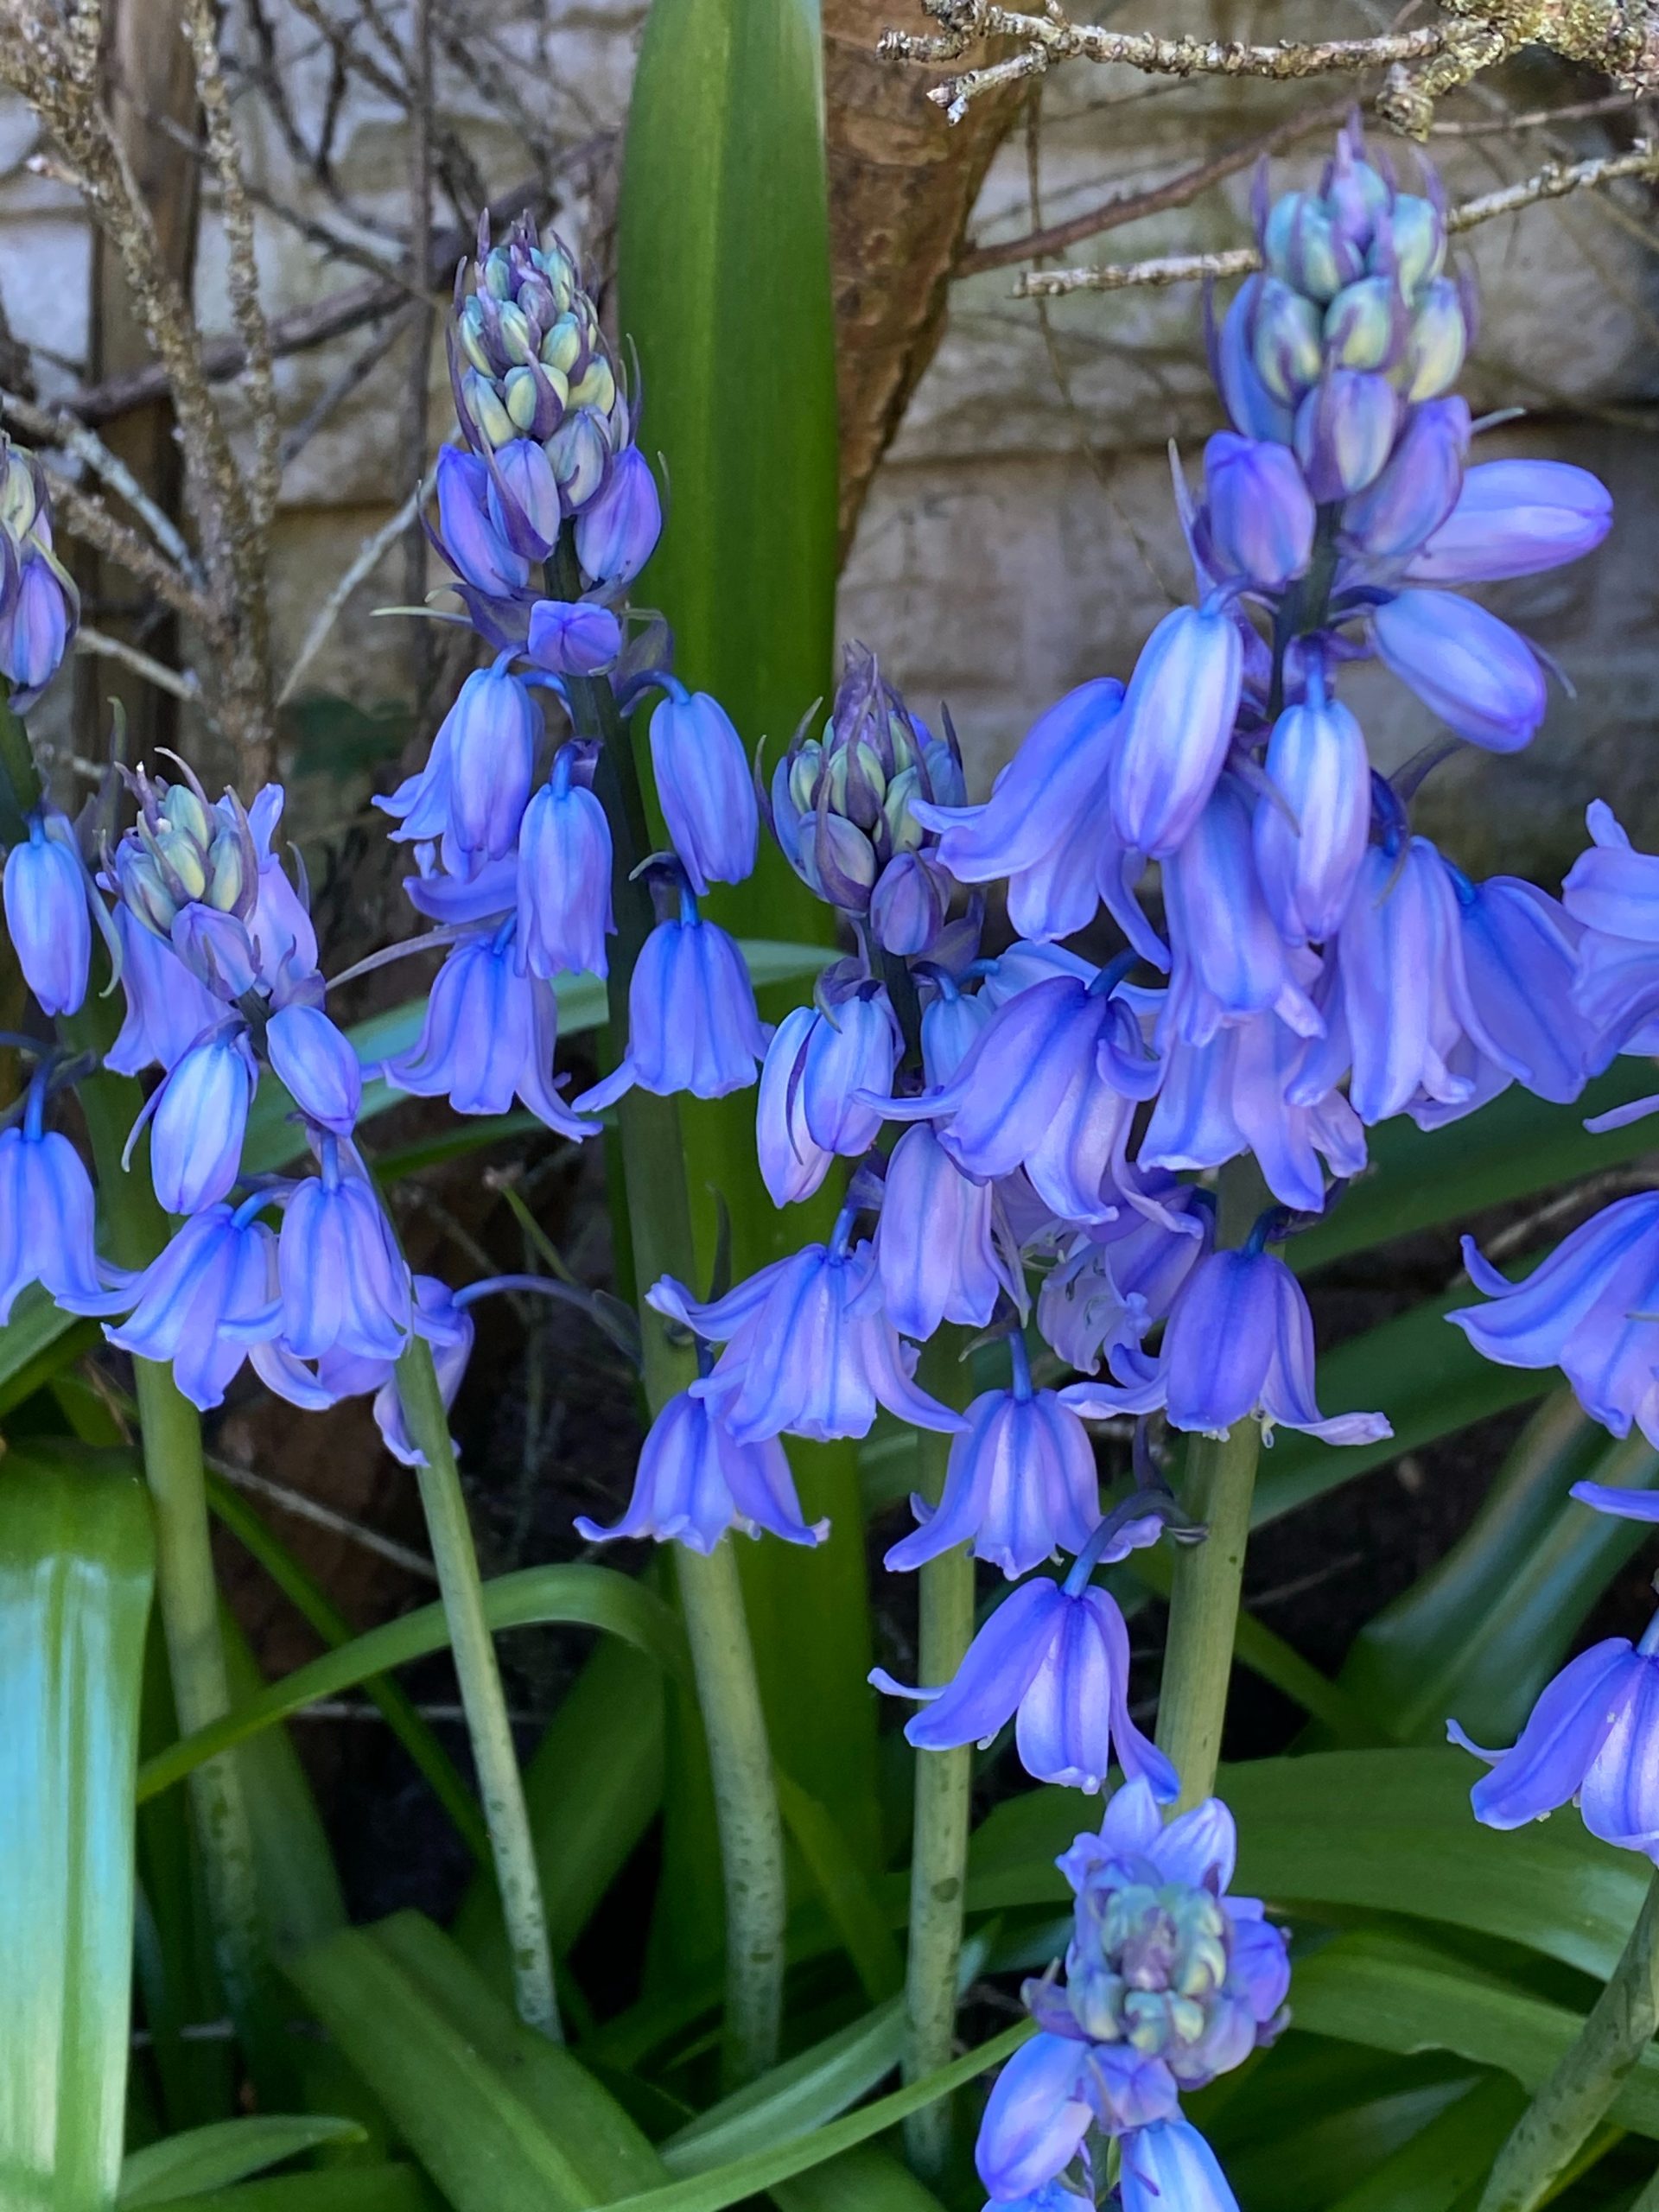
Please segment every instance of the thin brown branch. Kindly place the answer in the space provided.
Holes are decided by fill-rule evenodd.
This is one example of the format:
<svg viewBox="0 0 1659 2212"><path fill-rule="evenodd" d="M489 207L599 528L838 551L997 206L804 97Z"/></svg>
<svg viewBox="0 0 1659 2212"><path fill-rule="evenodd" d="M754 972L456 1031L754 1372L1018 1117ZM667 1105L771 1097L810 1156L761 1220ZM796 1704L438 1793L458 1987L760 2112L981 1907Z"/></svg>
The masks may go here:
<svg viewBox="0 0 1659 2212"><path fill-rule="evenodd" d="M954 275L965 276L1063 251L1089 238L1185 205L1217 183L1313 133L1340 122L1352 104L1350 95L1342 99L1300 112L1255 137L1231 147L1155 187L1120 193L1079 214L1011 239L969 245L957 262Z"/></svg>
<svg viewBox="0 0 1659 2212"><path fill-rule="evenodd" d="M1262 266L1260 253L1253 247L1241 247L1217 253L1163 257L1135 264L1025 272L1014 286L1015 297L1054 297L1080 291L1108 291L1230 277L1251 273ZM1454 233L1578 191L1599 188L1624 178L1659 179L1659 149L1645 143L1629 152L1570 164L1552 163L1532 177L1457 204L1447 212L1447 228Z"/></svg>
<svg viewBox="0 0 1659 2212"><path fill-rule="evenodd" d="M1436 120L1429 126L1429 137L1464 139L1513 135L1522 131L1549 130L1560 124L1629 112L1641 105L1648 95L1622 91L1595 99L1553 107L1514 113L1505 112L1478 119L1460 120Z"/></svg>
<svg viewBox="0 0 1659 2212"><path fill-rule="evenodd" d="M35 446L60 446L80 461L128 505L149 530L162 552L173 561L187 581L200 587L202 580L194 555L170 516L146 493L127 465L81 423L55 409L38 405L21 395L0 387L0 411L11 419Z"/></svg>
<svg viewBox="0 0 1659 2212"><path fill-rule="evenodd" d="M67 531L147 583L174 612L199 625L215 645L224 642L224 622L219 608L205 594L187 582L139 533L111 515L103 504L53 471L53 504Z"/></svg>

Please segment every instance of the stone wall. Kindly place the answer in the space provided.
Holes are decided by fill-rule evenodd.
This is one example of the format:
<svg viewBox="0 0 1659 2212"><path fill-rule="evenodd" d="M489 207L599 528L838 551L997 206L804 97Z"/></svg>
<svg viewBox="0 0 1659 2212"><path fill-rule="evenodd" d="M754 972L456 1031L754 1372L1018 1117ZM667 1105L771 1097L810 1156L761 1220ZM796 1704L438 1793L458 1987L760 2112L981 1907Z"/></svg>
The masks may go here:
<svg viewBox="0 0 1659 2212"><path fill-rule="evenodd" d="M1099 672L1128 673L1139 639L1185 582L1164 446L1177 437L1191 469L1217 416L1204 369L1199 297L1192 288L1078 296L1052 309L1048 334L1001 270L958 283L948 332L871 493L843 578L842 629L870 641L924 711L949 698L980 791L1037 712L1064 688ZM1577 695L1559 694L1542 737L1522 761L1459 760L1433 779L1423 810L1474 866L1554 867L1576 847L1583 801L1600 789L1659 838L1652 722L1658 700L1659 315L1654 219L1640 189L1628 188L1616 209L1585 196L1484 227L1466 243L1481 282L1484 315L1470 388L1477 409L1529 405L1533 420L1492 433L1490 449L1555 453L1599 469L1620 495L1618 530L1593 562L1493 595L1559 659ZM1262 129L1306 94L1256 86L1147 86L1120 73L1072 67L1046 84L1039 137L1043 216L1052 221L1118 188L1155 181ZM284 479L273 583L279 670L286 666L334 577L414 480L398 402L407 373L389 358L301 454ZM0 294L16 334L44 346L72 382L86 345L87 245L73 196L23 166L33 140L22 111L0 106ZM537 22L508 15L491 35L533 88L547 127L573 142L622 118L642 0L549 0ZM391 559L358 593L304 686L372 706L398 698L409 680L405 637L369 610L401 590ZM340 119L335 169L369 223L404 194L406 151L396 111L359 93ZM1191 207L1093 241L1077 257L1125 259L1234 244L1246 234L1249 183L1243 176ZM273 311L317 298L360 276L282 224L264 219L259 245ZM1293 35L1313 18L1306 5L1159 0L1157 27L1256 38ZM1552 150L1536 133L1517 146L1497 138L1440 139L1433 149L1455 198L1528 172ZM474 89L446 74L443 108L497 191L522 162L511 131ZM1027 150L1020 131L994 163L973 226L986 239L1029 228ZM1403 693L1360 677L1351 694L1385 761L1413 751L1428 733ZM327 97L327 57L291 18L280 67L291 109L308 129ZM361 336L281 364L281 405L291 421L326 389ZM205 213L198 293L207 321L224 325L222 240L211 205ZM289 152L267 119L255 128L254 181L281 197L292 182ZM1324 33L1368 28L1363 7L1319 6ZM1582 151L1605 146L1605 126L1592 121L1569 134ZM1560 98L1555 80L1522 81L1508 98ZM444 420L441 364L434 359L435 425ZM1316 163L1314 141L1280 169Z"/></svg>

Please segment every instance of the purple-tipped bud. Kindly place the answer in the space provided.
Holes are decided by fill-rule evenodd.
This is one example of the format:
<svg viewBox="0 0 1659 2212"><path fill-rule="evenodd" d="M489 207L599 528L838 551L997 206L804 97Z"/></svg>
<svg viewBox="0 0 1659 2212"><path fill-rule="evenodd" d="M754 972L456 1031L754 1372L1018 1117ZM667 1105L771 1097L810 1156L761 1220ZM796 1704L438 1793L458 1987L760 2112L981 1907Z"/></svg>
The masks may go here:
<svg viewBox="0 0 1659 2212"><path fill-rule="evenodd" d="M1471 430L1469 410L1461 397L1427 402L1412 410L1385 467L1371 484L1346 502L1342 517L1343 539L1354 550L1378 561L1395 561L1413 554L1438 531L1458 506ZM1408 574L1420 572L1415 561Z"/></svg>
<svg viewBox="0 0 1659 2212"><path fill-rule="evenodd" d="M257 1070L245 1031L228 1026L192 1046L172 1069L156 1095L150 1133L151 1174L156 1197L165 1211L175 1215L194 1214L225 1198L237 1180L248 1112L257 1080Z"/></svg>
<svg viewBox="0 0 1659 2212"><path fill-rule="evenodd" d="M575 747L562 747L550 779L532 798L524 817L518 853L517 903L518 956L534 975L548 979L561 972L589 972L602 977L607 971L607 934L614 929L611 887L613 847L603 806L591 791L574 780Z"/></svg>
<svg viewBox="0 0 1659 2212"><path fill-rule="evenodd" d="M873 890L869 907L871 926L882 950L901 957L924 954L933 945L945 921L952 887L948 874L934 860L919 853L899 853L883 869Z"/></svg>
<svg viewBox="0 0 1659 2212"><path fill-rule="evenodd" d="M580 512L575 530L576 551L582 571L597 585L620 586L632 581L645 565L661 534L662 515L658 491L650 467L637 448L630 446L616 456L603 491Z"/></svg>
<svg viewBox="0 0 1659 2212"><path fill-rule="evenodd" d="M1335 152L1322 181L1321 196L1337 235L1363 253L1369 251L1394 196L1387 180L1363 156L1363 137L1357 129L1345 128L1338 132Z"/></svg>
<svg viewBox="0 0 1659 2212"><path fill-rule="evenodd" d="M1480 464L1466 473L1455 505L1414 560L1407 574L1414 581L1442 584L1495 581L1538 573L1586 555L1600 543L1612 525L1612 498L1605 485L1586 470L1554 461L1516 459Z"/></svg>
<svg viewBox="0 0 1659 2212"><path fill-rule="evenodd" d="M1363 256L1349 239L1338 234L1328 212L1314 194L1294 191L1281 195L1272 206L1264 227L1263 252L1268 271L1295 291L1323 303L1363 274Z"/></svg>
<svg viewBox="0 0 1659 2212"><path fill-rule="evenodd" d="M1548 699L1542 669L1522 637L1485 609L1451 593L1408 589L1376 609L1371 623L1377 652L1385 664L1456 734L1491 751L1508 753L1529 744L1544 716Z"/></svg>
<svg viewBox="0 0 1659 2212"><path fill-rule="evenodd" d="M24 978L44 1013L52 1016L76 1012L86 1000L91 952L91 927L86 879L66 817L36 811L29 818L28 839L12 849L3 868L3 901L7 928Z"/></svg>
<svg viewBox="0 0 1659 2212"><path fill-rule="evenodd" d="M556 543L563 513L559 485L543 446L523 437L509 441L495 451L489 475L488 493L490 517L499 537L518 552L531 560L545 560Z"/></svg>
<svg viewBox="0 0 1659 2212"><path fill-rule="evenodd" d="M1322 942L1336 931L1367 845L1370 806L1370 771L1363 731L1354 715L1338 702L1324 698L1321 695L1285 709L1273 728L1265 770L1284 807L1265 796L1257 802L1253 824L1255 857L1263 893L1279 932L1290 943Z"/></svg>
<svg viewBox="0 0 1659 2212"><path fill-rule="evenodd" d="M1252 275L1231 302L1217 333L1211 325L1212 370L1230 419L1239 434L1257 440L1289 442L1293 410L1269 391L1255 365L1251 337L1255 312L1263 278Z"/></svg>
<svg viewBox="0 0 1659 2212"><path fill-rule="evenodd" d="M712 882L740 883L753 871L758 836L758 811L750 771L741 738L723 708L709 694L664 696L653 712L649 730L652 769L670 840L696 893L704 894Z"/></svg>
<svg viewBox="0 0 1659 2212"><path fill-rule="evenodd" d="M509 597L528 583L529 561L509 544L491 518L488 469L480 456L448 445L440 450L436 465L436 492L439 512L439 532L443 555L461 578L490 597Z"/></svg>
<svg viewBox="0 0 1659 2212"><path fill-rule="evenodd" d="M1327 360L1334 366L1358 370L1376 370L1388 364L1395 352L1400 330L1401 306L1397 287L1386 277L1370 276L1347 286L1331 301L1323 321L1323 336Z"/></svg>
<svg viewBox="0 0 1659 2212"><path fill-rule="evenodd" d="M1210 438L1205 451L1208 548L1223 573L1275 590L1305 571L1310 559L1316 522L1314 504L1297 461L1286 446L1222 432Z"/></svg>
<svg viewBox="0 0 1659 2212"><path fill-rule="evenodd" d="M1433 202L1419 195L1399 194L1394 197L1389 210L1387 226L1390 260L1401 290L1408 299L1415 296L1422 286L1439 276L1445 262L1446 237L1444 217Z"/></svg>
<svg viewBox="0 0 1659 2212"><path fill-rule="evenodd" d="M1178 849L1193 827L1219 775L1230 747L1241 690L1243 652L1239 628L1225 606L1177 608L1158 624L1142 649L1121 710L1109 785L1113 825L1123 843L1157 858Z"/></svg>
<svg viewBox="0 0 1659 2212"><path fill-rule="evenodd" d="M1294 406L1319 376L1322 362L1322 317L1313 303L1274 277L1266 277L1256 297L1251 338L1251 353L1255 368L1269 396L1283 404Z"/></svg>
<svg viewBox="0 0 1659 2212"><path fill-rule="evenodd" d="M1412 403L1427 399L1447 391L1460 372L1469 342L1468 323L1462 294L1454 278L1441 276L1429 285L1414 314L1407 342L1405 397Z"/></svg>
<svg viewBox="0 0 1659 2212"><path fill-rule="evenodd" d="M528 687L499 664L469 674L447 717L438 740L448 743L449 824L460 852L472 863L500 857L511 850L516 842L531 790L540 718Z"/></svg>
<svg viewBox="0 0 1659 2212"><path fill-rule="evenodd" d="M621 628L615 615L607 608L589 601L542 600L532 607L529 620L527 656L539 666L561 676L589 677L604 672L614 664L622 649Z"/></svg>
<svg viewBox="0 0 1659 2212"><path fill-rule="evenodd" d="M1394 389L1382 375L1357 370L1338 369L1328 373L1307 395L1297 410L1293 442L1315 499L1320 503L1344 499L1373 482L1391 454L1401 404Z"/></svg>
<svg viewBox="0 0 1659 2212"><path fill-rule="evenodd" d="M274 1013L267 1025L264 1046L273 1071L308 1121L342 1137L352 1134L361 1103L362 1077L358 1055L348 1039L321 1008L297 1001Z"/></svg>

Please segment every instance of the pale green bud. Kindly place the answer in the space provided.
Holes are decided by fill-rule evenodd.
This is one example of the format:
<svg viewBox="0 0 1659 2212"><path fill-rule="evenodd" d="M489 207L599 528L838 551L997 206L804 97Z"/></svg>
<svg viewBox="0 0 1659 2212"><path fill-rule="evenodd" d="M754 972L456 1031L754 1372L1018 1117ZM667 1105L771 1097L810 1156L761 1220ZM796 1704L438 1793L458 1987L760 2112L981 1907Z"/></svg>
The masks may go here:
<svg viewBox="0 0 1659 2212"><path fill-rule="evenodd" d="M570 387L569 401L573 407L588 407L601 414L607 414L616 397L615 379L609 365L602 354L596 353L579 382Z"/></svg>
<svg viewBox="0 0 1659 2212"><path fill-rule="evenodd" d="M919 777L916 767L909 765L899 772L888 785L882 804L894 854L918 850L924 841L924 830L911 812L910 801L918 790Z"/></svg>
<svg viewBox="0 0 1659 2212"><path fill-rule="evenodd" d="M804 814L815 809L823 758L821 747L816 740L805 744L791 764L789 772L789 789L791 800L798 810Z"/></svg>
<svg viewBox="0 0 1659 2212"><path fill-rule="evenodd" d="M481 434L493 448L507 443L521 434L492 383L482 376L470 372L462 384L467 404Z"/></svg>
<svg viewBox="0 0 1659 2212"><path fill-rule="evenodd" d="M203 849L210 845L218 826L212 810L196 791L186 784L169 785L160 803L160 815L168 829L188 836Z"/></svg>
<svg viewBox="0 0 1659 2212"><path fill-rule="evenodd" d="M207 884L207 855L205 847L187 830L164 823L153 836L153 849L171 889L184 899L199 899L204 896Z"/></svg>
<svg viewBox="0 0 1659 2212"><path fill-rule="evenodd" d="M536 357L528 319L516 302L507 302L500 309L498 325L501 344L509 361L525 366Z"/></svg>
<svg viewBox="0 0 1659 2212"><path fill-rule="evenodd" d="M560 315L543 336L541 347L541 359L545 368L566 378L582 355L583 346L582 334L575 316L567 311Z"/></svg>
<svg viewBox="0 0 1659 2212"><path fill-rule="evenodd" d="M208 903L221 912L232 912L240 901L245 885L245 855L244 841L233 828L221 826L211 846L208 856L208 882L207 894Z"/></svg>

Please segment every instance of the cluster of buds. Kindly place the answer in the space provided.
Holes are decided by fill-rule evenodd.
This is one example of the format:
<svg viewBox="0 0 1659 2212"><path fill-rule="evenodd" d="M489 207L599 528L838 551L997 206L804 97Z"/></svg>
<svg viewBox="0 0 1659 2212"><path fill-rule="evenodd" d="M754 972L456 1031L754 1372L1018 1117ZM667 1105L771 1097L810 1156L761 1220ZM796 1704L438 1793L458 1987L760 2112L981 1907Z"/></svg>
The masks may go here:
<svg viewBox="0 0 1659 2212"><path fill-rule="evenodd" d="M79 596L73 580L54 553L48 486L37 459L0 432L0 674L10 686L13 705L25 708L56 672L79 622Z"/></svg>
<svg viewBox="0 0 1659 2212"><path fill-rule="evenodd" d="M791 864L818 897L868 926L882 950L898 957L926 954L944 927L954 885L935 857L938 838L925 819L929 806L960 806L965 796L959 749L947 716L945 737L936 738L881 677L874 654L853 644L823 737L806 737L804 723L760 794L775 837Z"/></svg>
<svg viewBox="0 0 1659 2212"><path fill-rule="evenodd" d="M633 443L637 416L600 331L597 313L573 255L556 238L543 246L528 216L519 219L501 245L491 245L486 218L480 225L477 259L459 270L448 346L457 420L468 449L446 448L439 465L440 548L466 585L486 600L531 598L531 565L549 557L567 520L574 523L577 556L589 585L602 590L624 585L645 564L660 531L660 510L648 465Z"/></svg>
<svg viewBox="0 0 1659 2212"><path fill-rule="evenodd" d="M1217 378L1238 428L1254 437L1294 447L1317 500L1324 504L1357 492L1377 477L1393 448L1406 407L1446 393L1458 377L1469 341L1473 297L1446 268L1446 231L1440 198L1400 192L1384 173L1364 158L1357 124L1341 133L1319 192L1291 192L1258 207L1257 228L1265 268L1244 285L1230 309L1215 346Z"/></svg>

